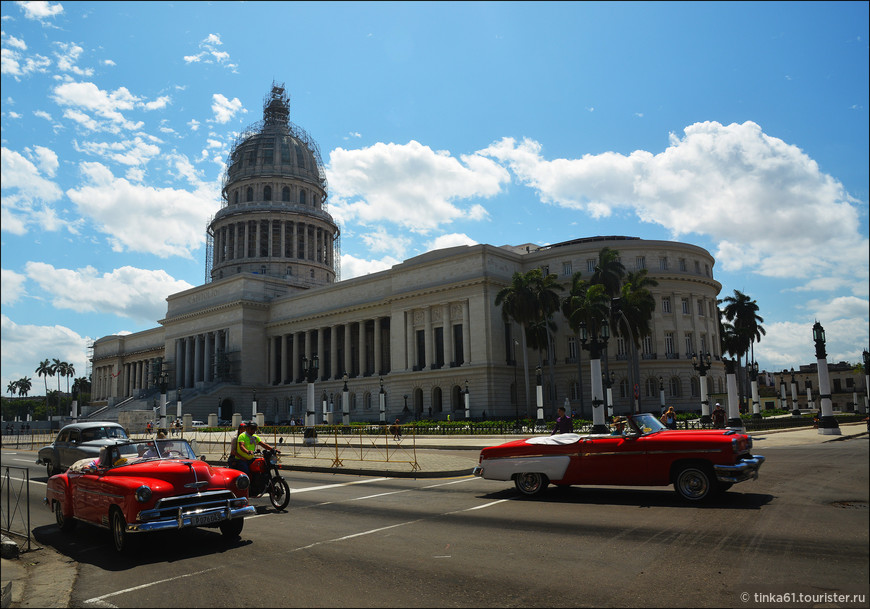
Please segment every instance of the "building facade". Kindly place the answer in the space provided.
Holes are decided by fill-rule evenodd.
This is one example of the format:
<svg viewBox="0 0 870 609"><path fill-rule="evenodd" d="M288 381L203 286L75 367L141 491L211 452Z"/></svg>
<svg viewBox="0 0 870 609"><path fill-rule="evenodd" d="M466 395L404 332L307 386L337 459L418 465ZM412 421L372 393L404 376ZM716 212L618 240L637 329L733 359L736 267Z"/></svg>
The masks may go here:
<svg viewBox="0 0 870 609"><path fill-rule="evenodd" d="M535 365L542 364L546 417L566 401L580 415L591 419L590 370L588 357L563 317L557 315L552 367L546 355L528 351L531 369L526 377L517 343L520 327L504 321L495 297L516 273L538 268L555 276L567 288L575 271L591 278L601 248L616 249L627 271L645 269L659 284L651 289L656 302L651 335L643 338L635 356L626 338L612 337L606 348L606 368L611 373L614 412L628 412L636 390L643 410L658 410L662 399L681 410L700 410L700 377L691 364L692 353L710 353L714 364L706 375L709 394L725 392L725 375L720 352L717 300L722 285L713 278L714 258L705 250L691 244L616 236L582 238L552 245L462 246L424 253L381 272L340 281L340 231L327 209L327 186L315 142L289 120L289 100L282 86L274 85L264 104L264 119L241 135L230 153L222 193L222 207L208 226L207 283L167 297L167 313L156 328L130 335L101 337L93 345L92 407L139 409L150 407L161 378L196 420L215 413L223 421L237 413L250 418L254 402L267 421L298 420L307 412L341 412L341 392L347 382L352 420L379 421L379 393L384 386L387 419L463 417L467 390L473 419L535 415L535 405L526 401L526 382L535 401ZM307 404L308 370L316 355L315 404ZM633 356L641 379L635 383L629 368Z"/></svg>

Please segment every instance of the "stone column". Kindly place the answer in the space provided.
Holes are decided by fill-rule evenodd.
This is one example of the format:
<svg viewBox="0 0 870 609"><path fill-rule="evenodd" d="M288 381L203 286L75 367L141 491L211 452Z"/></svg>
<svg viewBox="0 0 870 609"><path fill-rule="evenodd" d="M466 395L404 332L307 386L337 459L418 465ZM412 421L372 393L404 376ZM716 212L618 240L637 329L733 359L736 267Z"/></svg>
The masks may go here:
<svg viewBox="0 0 870 609"><path fill-rule="evenodd" d="M349 322L344 324L344 371L348 376L352 376L352 360L351 337L351 325Z"/></svg>

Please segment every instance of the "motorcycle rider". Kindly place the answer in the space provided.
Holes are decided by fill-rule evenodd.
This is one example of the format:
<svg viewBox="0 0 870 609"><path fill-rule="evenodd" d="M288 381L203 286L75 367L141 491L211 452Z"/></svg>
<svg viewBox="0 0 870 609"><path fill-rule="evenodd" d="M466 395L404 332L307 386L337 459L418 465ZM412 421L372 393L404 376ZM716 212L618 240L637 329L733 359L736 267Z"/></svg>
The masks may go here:
<svg viewBox="0 0 870 609"><path fill-rule="evenodd" d="M249 421L245 427L245 432L238 436L236 444L236 451L238 458L237 469L240 469L250 476L250 463L255 457L254 453L258 446L262 446L265 450L275 450L276 454L280 454L280 451L274 449L263 441L256 433L259 425L254 421Z"/></svg>

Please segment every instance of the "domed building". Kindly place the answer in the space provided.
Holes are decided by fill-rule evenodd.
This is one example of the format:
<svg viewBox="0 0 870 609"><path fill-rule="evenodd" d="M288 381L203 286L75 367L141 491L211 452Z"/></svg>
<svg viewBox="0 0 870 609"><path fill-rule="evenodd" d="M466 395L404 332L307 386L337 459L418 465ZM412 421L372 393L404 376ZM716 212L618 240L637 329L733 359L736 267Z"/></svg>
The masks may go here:
<svg viewBox="0 0 870 609"><path fill-rule="evenodd" d="M264 119L249 127L239 136L230 153L222 188L222 208L209 224L208 231L211 253L206 260L212 265L206 276L213 280L240 273L253 273L284 278L301 288L334 283L338 274L335 261L340 260L338 227L327 210L327 183L318 147L305 131L289 121L290 101L283 85L274 84L264 103Z"/></svg>
<svg viewBox="0 0 870 609"><path fill-rule="evenodd" d="M290 101L283 87L274 83L265 100L263 120L241 133L231 150L223 183L221 209L209 223L205 284L167 297L167 313L156 328L133 334L104 336L93 343L92 402L83 414L113 420L122 411L150 411L162 387L168 388L170 407L177 400L194 419L228 420L235 414L278 422L316 412L318 423L341 410L341 396L348 387L351 421L379 421L379 392L385 391L385 419L464 417L467 394L472 418L510 418L535 414L535 371L541 363L545 417L550 419L565 401L584 418L592 418L591 375L588 355L564 318L557 314L552 358L529 348L530 376L523 371L519 325L505 322L494 299L516 274L539 268L569 288L574 271L590 278L603 246L617 251L627 272L645 268L658 285L650 289L656 304L648 335L635 350L623 338L613 337L604 350L614 413L628 412L636 399L642 409L658 411L661 399L681 410L700 410L701 383L706 381L709 394L725 393L725 370L721 359L717 299L722 285L712 277L715 261L708 251L691 244L616 236L588 237L542 246L533 244L460 246L424 253L380 272L342 281L340 275L340 230L327 208L328 189L317 145L306 132L289 121ZM691 362L693 352L711 354L711 368L701 378ZM314 380L314 400L309 395L309 380Z"/></svg>

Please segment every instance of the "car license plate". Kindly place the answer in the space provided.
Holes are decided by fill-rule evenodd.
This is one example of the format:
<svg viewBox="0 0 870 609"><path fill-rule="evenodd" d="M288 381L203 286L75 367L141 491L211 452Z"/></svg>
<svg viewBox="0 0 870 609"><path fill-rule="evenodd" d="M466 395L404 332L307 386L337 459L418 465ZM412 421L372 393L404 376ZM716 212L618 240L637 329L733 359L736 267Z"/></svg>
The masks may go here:
<svg viewBox="0 0 870 609"><path fill-rule="evenodd" d="M217 512L215 513L196 515L191 515L191 526L203 526L216 523L225 519L223 513Z"/></svg>

